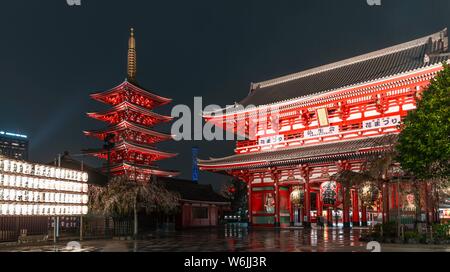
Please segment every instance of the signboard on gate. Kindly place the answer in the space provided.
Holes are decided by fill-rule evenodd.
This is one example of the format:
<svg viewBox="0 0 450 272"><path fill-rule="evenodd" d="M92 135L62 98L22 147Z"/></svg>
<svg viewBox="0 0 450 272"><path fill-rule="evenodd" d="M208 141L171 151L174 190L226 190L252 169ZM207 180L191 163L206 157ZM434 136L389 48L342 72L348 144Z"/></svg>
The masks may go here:
<svg viewBox="0 0 450 272"><path fill-rule="evenodd" d="M393 116L389 117L374 119L366 121L363 122L363 124L362 128L364 129L368 129L381 128L386 127L397 126L401 124L401 116Z"/></svg>
<svg viewBox="0 0 450 272"><path fill-rule="evenodd" d="M326 127L309 130L306 130L304 133L304 138L309 139L307 138L312 138L326 136L335 135L339 133L339 126L329 126L331 127Z"/></svg>
<svg viewBox="0 0 450 272"><path fill-rule="evenodd" d="M272 144L276 144L284 142L285 138L284 139L284 135L275 135L277 136L266 137L260 138L258 142L260 146L261 145Z"/></svg>

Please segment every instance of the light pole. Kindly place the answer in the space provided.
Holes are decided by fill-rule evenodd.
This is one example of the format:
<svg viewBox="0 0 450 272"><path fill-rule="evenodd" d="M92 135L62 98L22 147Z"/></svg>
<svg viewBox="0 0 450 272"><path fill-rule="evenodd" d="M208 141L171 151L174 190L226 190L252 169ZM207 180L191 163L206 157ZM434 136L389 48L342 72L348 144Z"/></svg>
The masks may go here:
<svg viewBox="0 0 450 272"><path fill-rule="evenodd" d="M111 154L111 150L114 148L115 144L113 141L115 137L115 135L113 134L107 134L104 138L104 149L108 150L107 151L107 180L109 184L110 178L110 170Z"/></svg>
<svg viewBox="0 0 450 272"><path fill-rule="evenodd" d="M84 171L84 160L85 154L70 154L71 157L80 157L82 158L80 167L81 171ZM80 241L84 240L83 239L83 215L80 215L80 229L79 233L80 237ZM61 157L59 154L58 159L58 165L60 168L61 164Z"/></svg>

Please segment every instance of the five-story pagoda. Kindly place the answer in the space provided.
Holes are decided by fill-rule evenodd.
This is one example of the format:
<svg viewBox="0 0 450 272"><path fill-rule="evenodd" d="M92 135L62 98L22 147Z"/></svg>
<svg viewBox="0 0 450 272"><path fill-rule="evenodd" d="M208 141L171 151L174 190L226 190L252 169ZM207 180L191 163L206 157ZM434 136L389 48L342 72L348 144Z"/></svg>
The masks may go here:
<svg viewBox="0 0 450 272"><path fill-rule="evenodd" d="M155 164L156 161L171 158L178 155L158 150L155 145L163 141L172 140L173 136L155 131L151 128L158 124L171 121L172 117L161 115L153 112L153 108L169 104L172 100L152 93L140 87L136 82L136 43L133 29L131 29L131 35L129 39L127 78L124 82L108 91L92 94L93 99L113 107L103 112L87 113L89 117L108 123L105 129L84 131L85 135L103 140L105 144L103 148L85 150L85 153L108 161L103 169L111 177L125 176L131 180L140 181L150 181L151 176L173 177L179 174L178 172L159 169Z"/></svg>

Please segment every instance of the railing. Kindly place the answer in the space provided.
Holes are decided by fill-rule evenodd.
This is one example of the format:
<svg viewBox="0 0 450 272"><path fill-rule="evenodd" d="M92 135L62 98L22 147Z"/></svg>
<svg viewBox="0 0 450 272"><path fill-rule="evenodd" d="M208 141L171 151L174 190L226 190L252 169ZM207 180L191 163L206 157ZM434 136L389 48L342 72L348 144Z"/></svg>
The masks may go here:
<svg viewBox="0 0 450 272"><path fill-rule="evenodd" d="M17 242L19 239L19 237L30 236L42 236L42 238L48 235L49 228L48 223L48 217L21 217L11 216L9 217L0 217L0 242Z"/></svg>

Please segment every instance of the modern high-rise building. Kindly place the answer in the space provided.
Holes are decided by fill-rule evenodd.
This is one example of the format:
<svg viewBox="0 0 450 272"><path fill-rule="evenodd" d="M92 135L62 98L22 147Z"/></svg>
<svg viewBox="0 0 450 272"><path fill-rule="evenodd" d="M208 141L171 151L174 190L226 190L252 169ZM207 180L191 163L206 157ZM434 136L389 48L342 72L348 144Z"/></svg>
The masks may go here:
<svg viewBox="0 0 450 272"><path fill-rule="evenodd" d="M29 140L27 136L19 134L2 131L0 131L0 155L6 156L12 158L20 160L28 160L28 152Z"/></svg>

